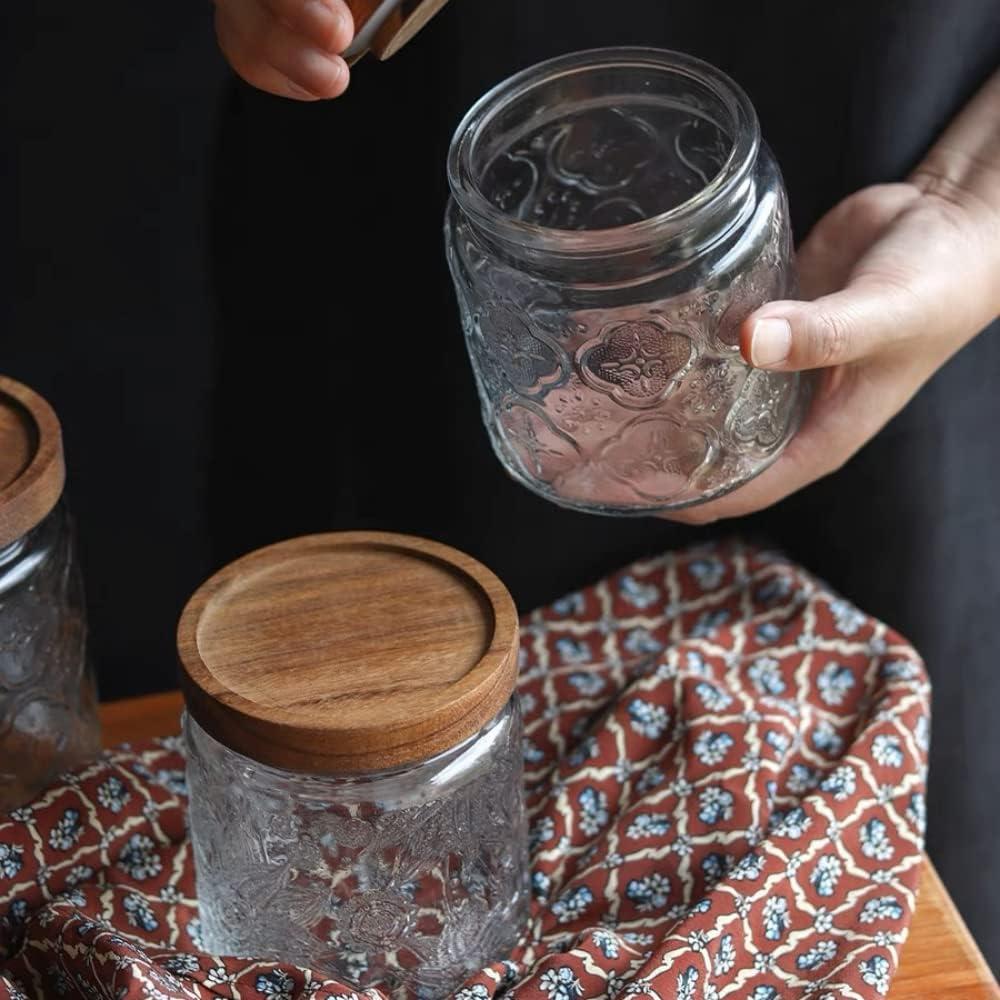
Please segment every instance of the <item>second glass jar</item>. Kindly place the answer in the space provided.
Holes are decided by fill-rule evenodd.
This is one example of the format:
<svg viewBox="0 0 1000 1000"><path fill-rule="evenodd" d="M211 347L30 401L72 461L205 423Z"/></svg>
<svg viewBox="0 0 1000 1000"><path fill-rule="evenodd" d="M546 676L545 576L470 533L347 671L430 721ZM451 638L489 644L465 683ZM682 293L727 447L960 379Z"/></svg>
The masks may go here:
<svg viewBox="0 0 1000 1000"><path fill-rule="evenodd" d="M328 970L360 988L378 986L394 996L441 997L460 984L468 973L505 955L515 943L526 918L525 837L521 791L521 718L514 698L491 723L461 746L416 765L366 774L308 775L265 766L218 743L188 715L185 720L192 826L203 938L214 952L276 956L302 966Z"/></svg>
<svg viewBox="0 0 1000 1000"><path fill-rule="evenodd" d="M12 810L37 796L62 773L83 765L101 749L95 678L87 659L87 628L82 578L76 556L71 519L62 496L65 476L60 424L49 404L28 387L0 375L0 811Z"/></svg>
<svg viewBox="0 0 1000 1000"><path fill-rule="evenodd" d="M447 252L487 430L500 461L517 481L558 504L599 514L642 514L680 508L719 497L759 474L775 459L798 426L806 399L806 376L753 369L740 357L740 324L761 303L795 294L787 199L776 163L761 140L754 108L737 84L708 64L674 52L624 48L577 53L530 68L501 84L474 105L455 135L447 163L453 197L446 215Z"/></svg>
<svg viewBox="0 0 1000 1000"><path fill-rule="evenodd" d="M440 998L462 983L468 974L507 955L527 920L527 834L522 790L521 717L516 694L517 619L512 599L495 576L467 556L430 541L381 533L345 533L304 537L259 550L221 570L192 597L180 622L178 636L187 711L185 718L191 827L204 946L215 953L269 956L324 971L358 988L378 987L395 997Z"/></svg>

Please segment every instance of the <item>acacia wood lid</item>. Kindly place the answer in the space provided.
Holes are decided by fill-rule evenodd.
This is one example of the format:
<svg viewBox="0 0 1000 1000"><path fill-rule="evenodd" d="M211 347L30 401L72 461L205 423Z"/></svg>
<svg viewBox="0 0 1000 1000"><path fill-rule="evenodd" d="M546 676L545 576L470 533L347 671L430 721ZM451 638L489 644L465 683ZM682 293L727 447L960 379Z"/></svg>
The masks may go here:
<svg viewBox="0 0 1000 1000"><path fill-rule="evenodd" d="M347 532L302 537L257 550L222 569L198 589L183 611L177 631L186 706L199 725L224 745L262 763L298 772L336 774L377 770L418 762L459 744L491 722L511 697L516 679L518 626L515 605L504 585L478 561L446 546L414 537L387 533Z"/></svg>
<svg viewBox="0 0 1000 1000"><path fill-rule="evenodd" d="M354 18L355 38L344 54L349 63L357 62L367 51L371 51L381 60L386 60L395 54L417 34L445 4L448 0L347 0Z"/></svg>
<svg viewBox="0 0 1000 1000"><path fill-rule="evenodd" d="M26 386L5 376L0 376L0 547L11 544L35 527L50 513L62 494L65 480L65 468L60 425L55 413L44 399Z"/></svg>

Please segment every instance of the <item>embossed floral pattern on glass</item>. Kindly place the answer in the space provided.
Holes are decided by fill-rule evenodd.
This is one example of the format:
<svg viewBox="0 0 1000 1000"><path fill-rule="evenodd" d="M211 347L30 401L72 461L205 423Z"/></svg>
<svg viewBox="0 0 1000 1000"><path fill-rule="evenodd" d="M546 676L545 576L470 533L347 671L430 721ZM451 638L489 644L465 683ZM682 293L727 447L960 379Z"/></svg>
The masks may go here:
<svg viewBox="0 0 1000 1000"><path fill-rule="evenodd" d="M97 752L100 745L94 679L86 664L86 625L81 579L74 552L69 517L61 504L40 524L20 540L0 550L0 811L17 807L32 798L63 771L70 769Z"/></svg>
<svg viewBox="0 0 1000 1000"><path fill-rule="evenodd" d="M461 747L410 768L357 778L304 776L260 765L223 747L187 716L184 724L189 753L190 815L205 945L213 953L274 956L328 972L361 988L377 985L395 996L440 997L458 985L469 972L503 956L515 943L527 916L527 836L521 788L521 715L515 698L493 723Z"/></svg>
<svg viewBox="0 0 1000 1000"><path fill-rule="evenodd" d="M453 196L446 218L447 252L489 436L500 461L521 483L559 504L593 512L627 514L683 507L727 493L768 467L794 432L807 399L805 377L750 369L739 354L741 322L764 301L794 294L787 204L778 169L760 138L754 110L737 86L710 66L681 55L653 50L621 49L581 53L535 67L502 84L478 103L458 129L448 161Z"/></svg>

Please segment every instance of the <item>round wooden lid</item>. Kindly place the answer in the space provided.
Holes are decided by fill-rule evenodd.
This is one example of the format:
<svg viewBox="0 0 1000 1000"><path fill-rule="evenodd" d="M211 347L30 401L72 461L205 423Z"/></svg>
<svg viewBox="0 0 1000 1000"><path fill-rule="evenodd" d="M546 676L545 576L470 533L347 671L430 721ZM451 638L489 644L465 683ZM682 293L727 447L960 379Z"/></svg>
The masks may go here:
<svg viewBox="0 0 1000 1000"><path fill-rule="evenodd" d="M182 614L177 632L185 702L194 719L221 743L257 761L293 771L328 774L378 770L416 762L453 747L482 729L508 702L516 682L518 625L514 602L500 580L475 560L446 546L413 537L385 533L349 532L300 537L253 552L219 571L196 591Z"/></svg>
<svg viewBox="0 0 1000 1000"><path fill-rule="evenodd" d="M64 487L65 471L60 425L54 411L42 397L24 385L4 376L0 376L0 547L8 545L20 538L41 522L57 503Z"/></svg>

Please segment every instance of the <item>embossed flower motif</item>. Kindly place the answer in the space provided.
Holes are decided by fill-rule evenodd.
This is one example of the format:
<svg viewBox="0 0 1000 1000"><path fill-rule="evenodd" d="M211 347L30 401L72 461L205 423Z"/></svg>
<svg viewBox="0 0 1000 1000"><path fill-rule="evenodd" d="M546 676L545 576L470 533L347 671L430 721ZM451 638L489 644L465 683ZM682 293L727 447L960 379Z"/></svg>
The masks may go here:
<svg viewBox="0 0 1000 1000"><path fill-rule="evenodd" d="M681 495L713 455L713 447L708 437L698 428L680 423L668 414L657 412L640 415L626 424L605 443L598 456L598 461L612 477L627 486L646 503L665 504ZM692 637L700 637L696 630Z"/></svg>
<svg viewBox="0 0 1000 1000"><path fill-rule="evenodd" d="M668 330L651 321L628 321L606 327L597 338L584 345L577 353L576 362L582 378L592 387L608 394L624 407L643 408L659 403L675 387L681 374L690 364L694 354L692 342L686 335Z"/></svg>
<svg viewBox="0 0 1000 1000"><path fill-rule="evenodd" d="M731 403L740 369L723 359L703 366L689 381L689 390L686 395L685 406L694 415L713 416L723 407Z"/></svg>
<svg viewBox="0 0 1000 1000"><path fill-rule="evenodd" d="M325 844L330 841L328 845L332 848L358 849L364 847L373 839L374 831L369 823L356 817L331 815L327 819L328 830L320 840Z"/></svg>
<svg viewBox="0 0 1000 1000"><path fill-rule="evenodd" d="M500 374L513 388L526 393L537 392L544 386L556 382L563 375L564 365L561 358L562 352L539 332L531 329L525 321L512 307L500 302L487 302L474 319L474 327L489 379L494 382Z"/></svg>
<svg viewBox="0 0 1000 1000"><path fill-rule="evenodd" d="M547 162L549 174L555 179L593 195L622 189L627 186L637 172L647 165L657 154L659 138L651 125L638 116L617 108L594 110L574 123L560 127L548 151Z"/></svg>
<svg viewBox="0 0 1000 1000"><path fill-rule="evenodd" d="M348 947L357 951L381 950L396 947L409 931L414 915L414 908L404 897L391 891L378 890L371 892L358 894L347 900L337 912L338 924L342 932L342 941Z"/></svg>
<svg viewBox="0 0 1000 1000"><path fill-rule="evenodd" d="M499 429L507 450L517 462L526 476L551 484L579 465L583 457L576 442L556 426L542 408L528 401L511 396L504 399L499 408L498 415Z"/></svg>
<svg viewBox="0 0 1000 1000"><path fill-rule="evenodd" d="M792 414L796 383L794 375L769 372L753 369L748 375L737 400L727 417L727 427L738 444L755 446L769 452L780 443L787 431Z"/></svg>

